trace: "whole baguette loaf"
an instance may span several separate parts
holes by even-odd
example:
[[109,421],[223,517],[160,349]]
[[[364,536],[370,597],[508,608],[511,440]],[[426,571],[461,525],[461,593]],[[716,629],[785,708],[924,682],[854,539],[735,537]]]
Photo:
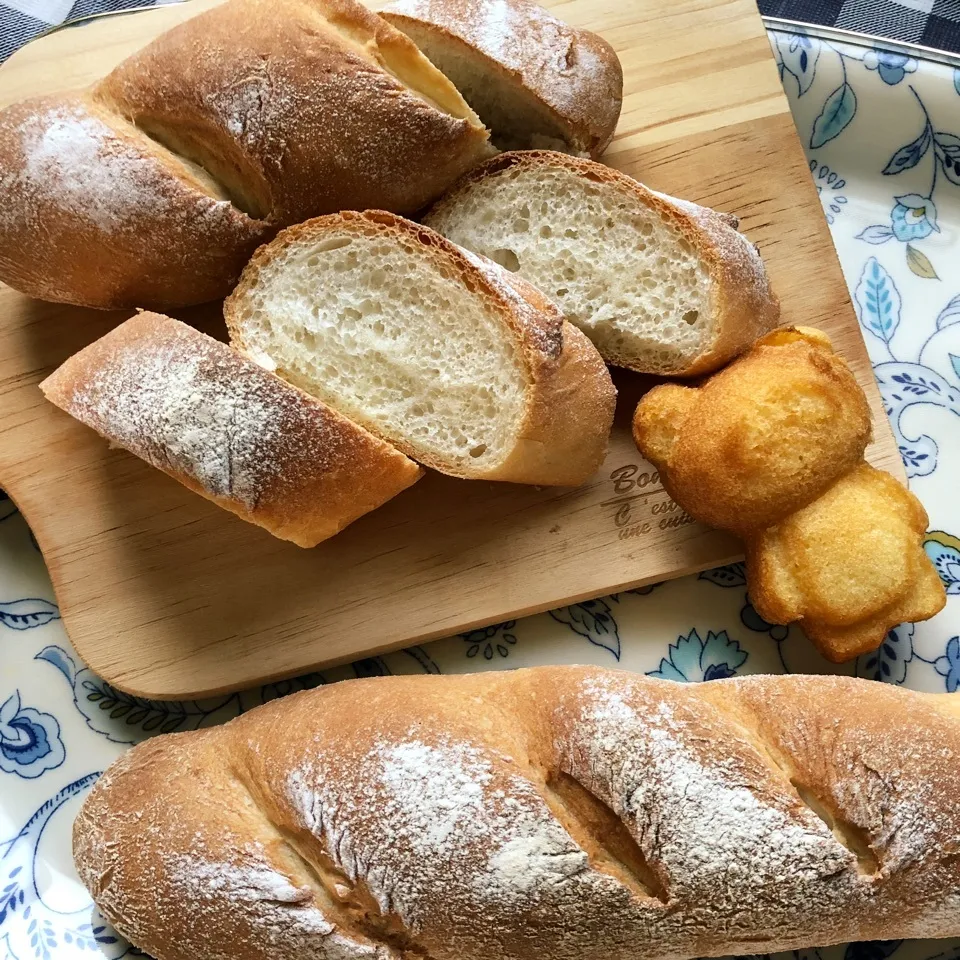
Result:
[[269,703],[222,727],[152,739],[134,748],[107,771],[81,808],[74,830],[75,863],[103,915],[135,944],[159,960],[642,960],[780,951],[852,940],[960,936],[960,699],[847,678],[786,676],[724,680],[689,686],[596,668],[549,667],[457,677],[392,677],[350,681]]
[[436,197],[458,176],[492,152],[486,130],[452,84],[423,56],[405,35],[353,0],[231,0],[171,30],[125,61],[89,91],[19,103],[0,112],[0,279],[31,296],[101,308],[183,305],[225,296],[255,247],[284,226],[343,208],[379,207],[411,213]]
[[141,312],[69,359],[39,385],[47,399],[89,427],[228,511],[302,547],[312,547],[414,483],[423,473],[416,464],[360,427],[225,345],[169,317]]
[[597,34],[566,24],[531,0],[392,0],[379,13],[407,35],[456,86],[489,129],[496,147],[505,150],[548,147],[580,155],[600,156],[613,137],[621,109],[623,88],[622,68],[614,49]]

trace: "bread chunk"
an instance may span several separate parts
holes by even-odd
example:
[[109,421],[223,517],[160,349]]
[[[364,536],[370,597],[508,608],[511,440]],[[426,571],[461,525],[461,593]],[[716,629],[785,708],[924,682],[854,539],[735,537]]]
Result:
[[526,151],[502,154],[468,174],[425,215],[424,222],[463,247],[490,258],[538,287],[588,336],[609,363],[641,372],[667,376],[694,376],[715,370],[744,350],[779,321],[779,301],[773,293],[757,249],[736,230],[736,218],[654,192],[624,174],[600,164],[551,151]]
[[608,371],[593,346],[537,291],[492,263],[460,249],[430,229],[384,212],[332,214],[289,229],[257,252],[224,309],[233,344],[253,355],[267,358],[280,375],[426,465],[454,476],[550,485],[576,485],[596,472],[605,454],[616,396]]

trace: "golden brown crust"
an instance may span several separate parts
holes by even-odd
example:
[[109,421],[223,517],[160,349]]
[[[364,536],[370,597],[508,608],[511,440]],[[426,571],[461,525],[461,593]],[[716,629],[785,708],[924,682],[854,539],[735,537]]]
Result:
[[633,419],[634,438],[641,451],[656,465],[671,497],[708,525],[741,533],[768,526],[814,501],[833,482],[861,461],[871,433],[870,409],[862,390],[843,359],[802,338],[780,346],[763,342],[698,388],[664,384],[648,392],[638,406]]
[[119,931],[159,960],[296,960],[398,960],[409,956],[479,960],[649,960],[787,950],[854,940],[960,935],[959,772],[950,760],[960,749],[960,715],[947,698],[849,678],[779,675],[685,685],[591,667],[547,667],[465,676],[372,678],[318,688],[258,708],[222,727],[153,739],[136,747],[110,767],[87,798],[73,828],[76,866],[101,912]]
[[683,359],[682,366],[651,368],[633,356],[606,351],[603,356],[609,363],[642,372],[675,377],[695,377],[714,371],[750,347],[757,338],[775,328],[780,318],[780,302],[772,289],[757,248],[736,229],[737,217],[652,191],[624,173],[596,162],[552,151],[530,150],[503,153],[476,167],[462,177],[423,217],[424,223],[440,229],[447,210],[452,211],[477,181],[516,170],[560,168],[593,181],[613,185],[643,207],[652,208],[694,248],[708,269],[712,279],[711,308],[716,320],[710,343],[692,360]]
[[842,663],[877,647],[888,631],[901,623],[930,618],[943,608],[946,598],[942,581],[921,547],[929,520],[919,500],[892,477],[863,462],[841,478],[813,503],[747,540],[751,601],[761,616],[771,622],[799,621],[806,634],[829,659]]
[[550,115],[573,152],[599,157],[613,137],[622,105],[623,77],[621,64],[613,48],[597,34],[568,25],[531,0],[511,0],[493,5],[482,0],[395,0],[379,11],[383,17],[402,30],[414,25],[451,45],[452,51],[462,44],[481,56],[492,78],[519,87]]
[[[174,28],[122,63],[96,87],[96,97],[208,169],[238,200],[278,227],[342,209],[377,207],[412,213],[436,197],[449,183],[489,153],[486,131],[453,87],[400,32],[352,0],[232,0]],[[424,95],[410,87],[419,83]]]
[[202,302],[226,295],[253,250],[274,232],[265,225],[245,215],[173,155],[83,95],[31,99],[0,111],[0,266],[0,279],[33,297],[100,308],[134,307],[145,302],[168,306]]
[[331,536],[415,482],[422,472],[412,461],[356,425],[219,342],[169,317],[142,312],[70,358],[40,385],[47,399],[114,443],[135,454],[200,495],[278,537],[308,548]]
[[[594,346],[582,332],[564,319],[559,309],[536,288],[487,259],[461,250],[472,262],[477,260],[489,283],[512,300],[504,284],[532,308],[532,312],[517,303],[513,309],[527,328],[521,341],[537,388],[532,394],[516,446],[499,470],[503,477],[528,476],[527,482],[555,485],[580,485],[597,471],[605,458],[616,405],[617,392],[604,361]],[[541,350],[542,330],[546,325],[556,337],[561,349]]]
[[864,452],[870,437],[870,413],[866,398],[846,363],[832,351],[829,340],[821,332],[800,328],[777,331],[762,339],[749,353],[699,387],[657,386],[646,395],[635,410],[632,433],[639,449],[658,469],[666,490],[688,513],[706,523],[739,534],[746,543],[748,585],[752,601],[766,621],[783,624],[797,621],[826,657],[841,663],[878,646],[890,628],[904,621],[928,619],[946,603],[943,585],[921,546],[928,519],[918,500],[890,477],[865,464]]
[[496,466],[466,468],[431,455],[409,439],[393,435],[385,439],[429,467],[454,476],[545,485],[574,485],[585,482],[597,469],[606,452],[616,395],[609,373],[592,344],[565,322],[557,309],[540,294],[493,263],[461,249],[431,229],[384,211],[345,211],[289,227],[255,253],[236,288],[224,305],[224,314],[231,340],[240,349],[249,349],[242,326],[245,301],[259,283],[259,274],[290,247],[330,232],[351,231],[367,236],[379,236],[426,250],[428,256],[460,279],[473,296],[481,298],[502,322],[505,335],[513,338],[526,365],[529,387],[514,449]]
[[0,113],[0,279],[32,296],[99,308],[170,307],[220,298],[228,292],[252,251],[284,225],[344,207],[379,206],[410,212],[431,201],[464,171],[491,153],[486,131],[457,92],[402,33],[351,0],[232,0],[178,26],[123,62],[90,91],[23,102]]

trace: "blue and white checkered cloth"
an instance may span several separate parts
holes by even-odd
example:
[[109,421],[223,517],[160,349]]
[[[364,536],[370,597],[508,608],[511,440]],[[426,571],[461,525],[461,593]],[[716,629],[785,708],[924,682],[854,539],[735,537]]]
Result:
[[36,36],[64,23],[100,13],[152,6],[178,0],[0,0],[0,63],[6,59],[20,47]]
[[907,44],[918,44],[930,48],[952,52],[960,52],[960,0],[757,0],[760,11],[765,15],[806,23],[835,27],[859,33],[892,39]]
[[[960,0],[757,0],[762,14],[796,21],[836,27],[953,52],[960,52]],[[0,0],[0,63],[35,36],[59,24],[97,13],[143,7],[176,0]]]

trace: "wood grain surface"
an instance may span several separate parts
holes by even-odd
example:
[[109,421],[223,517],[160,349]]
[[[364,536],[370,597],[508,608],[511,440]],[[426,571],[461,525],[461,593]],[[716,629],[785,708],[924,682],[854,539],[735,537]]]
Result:
[[[94,670],[124,691],[155,698],[193,697],[229,690],[731,561],[740,554],[735,540],[689,521],[667,498],[651,468],[641,460],[629,436],[629,416],[646,383],[639,376],[617,373],[620,402],[609,457],[592,482],[579,489],[544,489],[457,480],[433,474],[318,549],[302,551],[218,509],[124,451],[117,450],[43,400],[36,384],[58,364],[125,316],[40,303],[0,286],[0,482],[24,512],[48,563],[66,629],[79,654]],[[599,32],[614,45],[625,67],[625,104],[617,137],[604,159],[652,187],[740,215],[745,233],[759,245],[783,304],[783,321],[821,326],[854,367],[873,404],[877,438],[869,453],[874,464],[903,475],[833,246],[753,0],[573,0],[550,4],[563,19]],[[85,84],[166,28],[214,4],[208,0],[103,19],[42,38],[18,53],[0,71],[0,103]],[[217,304],[177,314],[216,336],[225,336]]]

